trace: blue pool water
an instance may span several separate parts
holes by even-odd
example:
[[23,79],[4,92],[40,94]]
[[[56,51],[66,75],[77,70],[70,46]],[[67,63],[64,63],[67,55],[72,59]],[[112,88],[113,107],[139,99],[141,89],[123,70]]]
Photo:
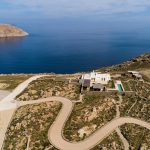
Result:
[[121,84],[117,84],[119,92],[123,92],[123,89]]

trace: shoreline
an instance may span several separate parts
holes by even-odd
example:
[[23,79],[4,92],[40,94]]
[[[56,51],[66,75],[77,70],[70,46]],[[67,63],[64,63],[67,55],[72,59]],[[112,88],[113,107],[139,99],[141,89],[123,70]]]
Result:
[[0,23],[0,27],[1,33],[0,34],[0,38],[7,38],[20,37],[24,37],[29,35],[30,34],[24,31],[24,30],[20,28],[10,24]]
[[[39,73],[41,72],[37,73],[0,73],[0,76],[7,75],[76,75],[85,73],[93,71],[93,70],[89,70],[85,71],[81,71],[72,73],[64,73],[66,72],[62,73],[48,72],[47,72]],[[135,57],[125,61],[121,63],[112,65],[110,66],[106,66],[95,69],[94,70],[96,71],[101,70],[105,70],[106,68],[106,70],[113,67],[117,67],[121,65],[127,64],[131,62],[137,62],[134,60],[138,59],[137,60],[141,57],[141,58],[148,55],[150,56],[150,52],[146,52],[148,53],[144,53]],[[135,69],[136,71],[136,68]]]

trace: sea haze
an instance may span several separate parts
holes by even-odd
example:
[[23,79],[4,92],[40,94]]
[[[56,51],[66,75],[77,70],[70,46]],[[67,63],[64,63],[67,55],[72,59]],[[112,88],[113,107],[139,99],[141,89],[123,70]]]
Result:
[[[117,20],[109,19],[94,20],[75,19],[48,19],[50,20],[42,19],[40,20],[38,19],[22,21],[15,20],[11,21],[16,25],[22,28],[30,34],[29,36],[22,38],[0,39],[0,73],[45,73],[49,72],[62,73],[71,73],[83,71],[88,71],[96,69],[102,67],[117,64],[146,52],[150,52],[150,32],[149,28],[150,24],[146,18],[142,20],[139,18],[133,21],[132,16],[129,20],[123,19]],[[4,20],[5,22],[10,23],[8,20]]]

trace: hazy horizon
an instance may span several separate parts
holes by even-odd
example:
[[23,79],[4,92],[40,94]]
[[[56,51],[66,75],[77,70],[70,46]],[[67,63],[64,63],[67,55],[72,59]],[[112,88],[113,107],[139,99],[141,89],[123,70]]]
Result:
[[95,29],[99,30],[104,30],[108,32],[112,32],[116,31],[120,32],[136,32],[140,30],[146,33],[150,25],[150,18],[149,20],[150,12],[150,1],[146,0],[143,1],[139,0],[125,0],[127,1],[121,0],[120,1],[114,0],[100,0],[102,1],[96,0],[91,1],[89,0],[78,0],[74,1],[66,0],[57,0],[53,1],[49,0],[41,1],[43,0],[21,0],[23,1],[17,0],[13,1],[9,0],[0,0],[0,8],[1,20],[0,22],[5,23],[13,24],[14,25],[19,26],[30,32],[30,27],[33,28],[38,24],[42,26],[48,23],[51,29],[55,29],[67,31],[73,30],[77,32],[82,29],[83,31],[89,29],[89,31]]
[[66,0],[60,0],[52,1],[48,0],[44,1],[38,0],[21,0],[23,1],[17,0],[13,1],[9,0],[0,0],[0,6],[1,22],[15,25],[23,29],[29,33],[27,37],[19,40],[5,41],[0,41],[0,63],[1,73],[10,73],[14,72],[16,73],[23,72],[27,73],[32,72],[46,72],[69,73],[81,71],[87,71],[101,67],[120,63],[124,61],[146,52],[150,52],[150,29],[149,31],[150,21],[149,17],[150,13],[150,1],[146,0],[142,1],[138,0],[119,0],[121,1],[111,0],[106,1],[92,0],[94,1],[86,0],[78,0],[74,1]]

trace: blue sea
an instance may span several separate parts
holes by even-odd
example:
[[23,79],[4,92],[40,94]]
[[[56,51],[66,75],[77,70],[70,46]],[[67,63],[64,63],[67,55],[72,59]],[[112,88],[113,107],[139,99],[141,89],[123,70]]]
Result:
[[105,22],[81,21],[77,21],[47,20],[45,21],[16,22],[12,23],[23,29],[29,33],[29,36],[21,38],[0,39],[0,73],[48,73],[52,72],[57,73],[72,73],[84,71],[88,71],[100,68],[106,66],[117,64],[130,59],[139,55],[146,52],[150,52],[150,34],[149,25],[142,24],[138,25],[133,23],[117,23]]

